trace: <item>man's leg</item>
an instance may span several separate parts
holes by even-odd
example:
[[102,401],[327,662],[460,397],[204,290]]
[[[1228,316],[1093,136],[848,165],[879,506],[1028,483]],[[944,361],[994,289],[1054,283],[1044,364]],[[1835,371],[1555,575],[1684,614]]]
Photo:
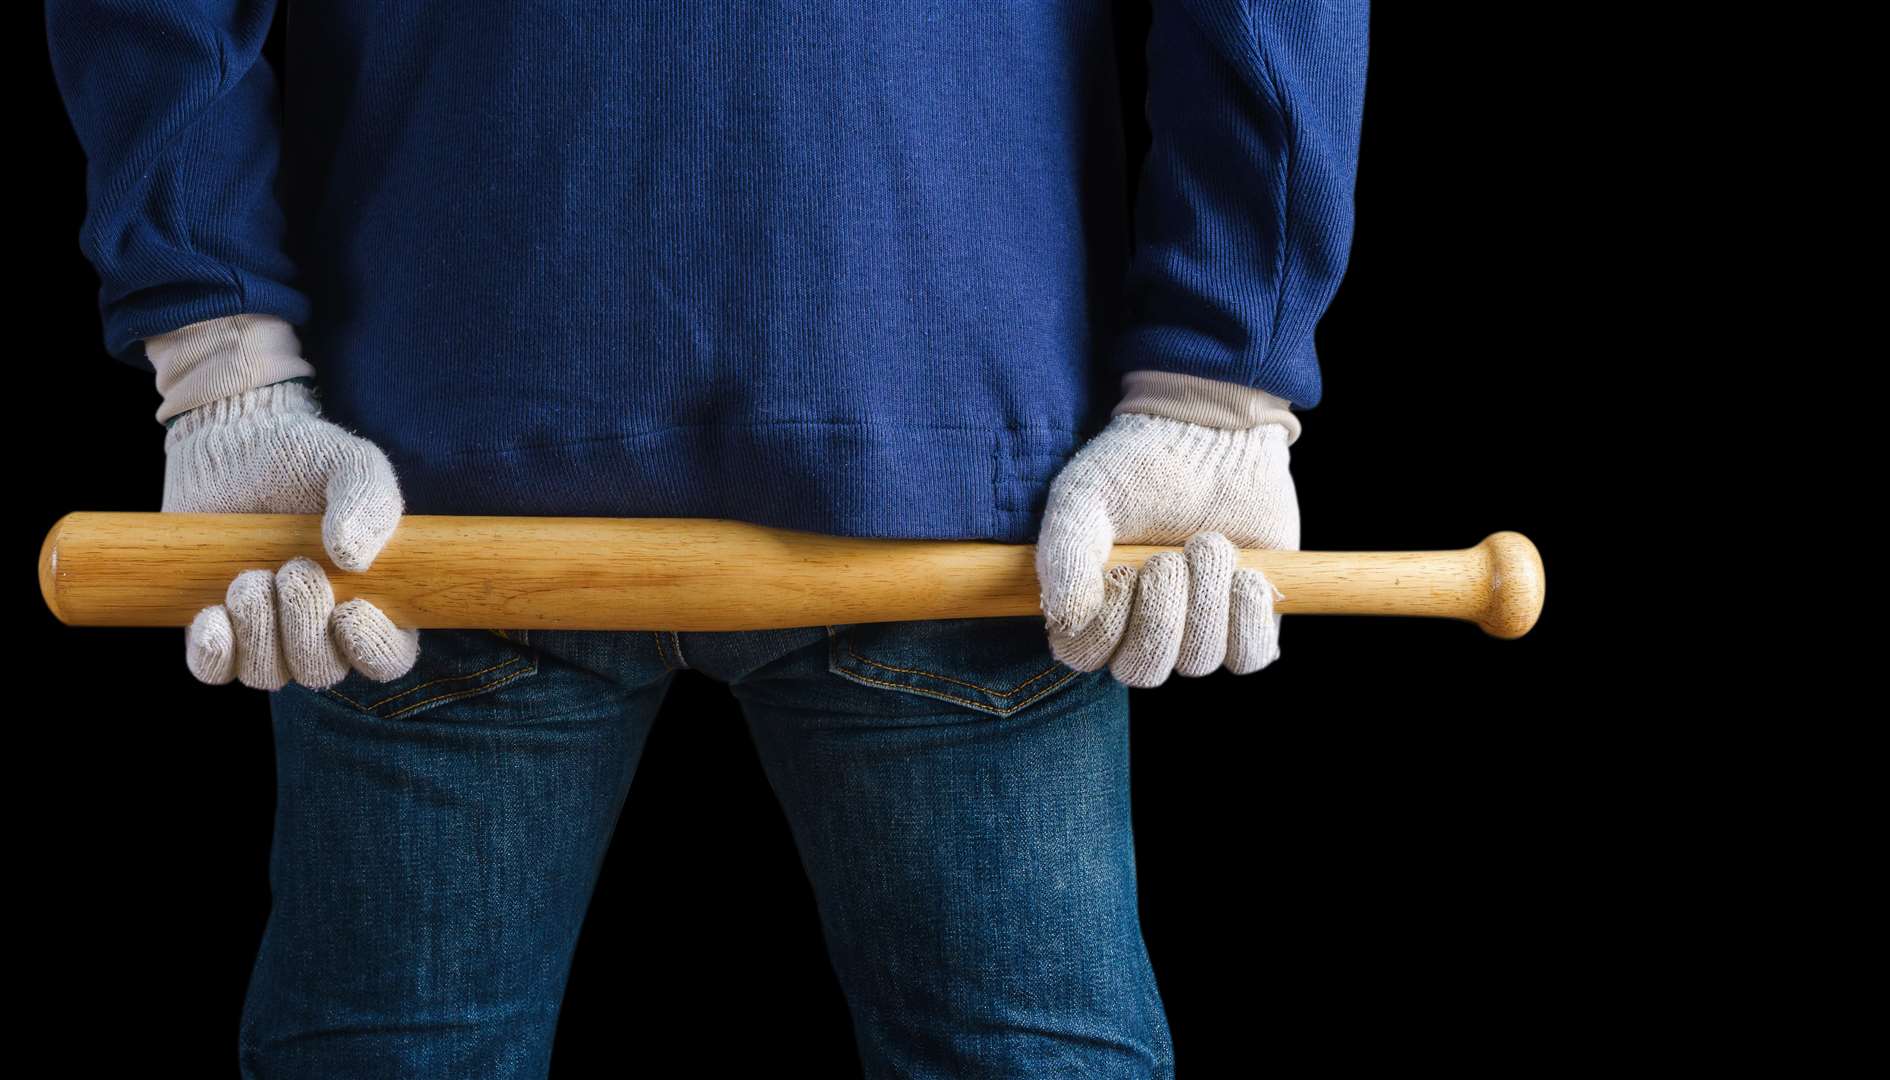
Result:
[[[270,1078],[543,1078],[548,1070],[554,1031],[576,938],[649,726],[671,681],[646,640],[599,634],[426,630],[414,672],[385,684],[354,675],[324,692],[293,685],[271,695],[279,788],[270,869],[272,908],[244,1004],[240,1040],[242,1076]],[[620,663],[640,644],[637,663]]]
[[817,897],[829,951],[850,1006],[864,1063],[871,1077],[1170,1077],[1173,1073],[1170,1035],[1139,925],[1129,799],[1128,690],[1104,671],[1081,675],[1051,659],[1039,618],[836,626],[827,638],[733,682],[771,782],[786,812]]

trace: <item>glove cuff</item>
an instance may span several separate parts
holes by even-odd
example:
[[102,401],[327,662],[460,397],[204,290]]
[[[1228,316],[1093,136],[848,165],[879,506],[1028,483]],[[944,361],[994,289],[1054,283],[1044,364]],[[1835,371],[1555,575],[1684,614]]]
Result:
[[216,400],[292,378],[312,378],[317,372],[301,355],[301,345],[293,327],[281,317],[263,314],[239,314],[196,322],[176,330],[144,339],[145,352],[155,371],[157,388],[163,399],[154,417],[161,423]]
[[169,424],[164,443],[166,452],[191,435],[208,427],[234,423],[247,418],[285,418],[299,415],[314,418],[321,414],[311,380],[295,379],[252,389],[212,401],[182,414]]
[[1150,414],[1215,428],[1244,429],[1277,422],[1287,429],[1289,448],[1301,434],[1301,419],[1290,411],[1292,401],[1256,388],[1174,372],[1144,369],[1129,371],[1122,376],[1123,399],[1112,409],[1111,416],[1127,412]]

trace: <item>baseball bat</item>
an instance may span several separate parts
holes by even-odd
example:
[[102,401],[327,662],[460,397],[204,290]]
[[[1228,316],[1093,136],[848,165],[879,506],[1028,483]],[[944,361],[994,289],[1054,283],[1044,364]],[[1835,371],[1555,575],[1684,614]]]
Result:
[[[300,554],[322,563],[339,601],[364,596],[403,628],[459,628],[720,631],[903,620],[1013,616],[1041,613],[1033,545],[977,541],[855,538],[817,534],[720,519],[407,515],[367,572],[340,571],[323,554],[320,515],[71,512],[51,526],[40,550],[39,579],[46,606],[67,626],[183,627],[203,607],[222,602],[230,581],[244,569],[273,569]],[[1501,530],[1471,548],[1427,551],[1306,551],[1241,549],[1238,563],[1262,571],[1284,596],[1274,609],[1282,614],[1404,615],[1467,619],[1498,638],[1518,638],[1534,627],[1544,600],[1544,570],[1535,544],[1518,532]],[[1116,545],[1108,561],[1135,565],[1172,546]]]

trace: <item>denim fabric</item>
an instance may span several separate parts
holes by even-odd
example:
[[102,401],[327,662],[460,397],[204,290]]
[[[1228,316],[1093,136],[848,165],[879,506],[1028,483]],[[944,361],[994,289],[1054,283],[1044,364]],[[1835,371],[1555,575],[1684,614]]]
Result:
[[271,695],[280,784],[270,871],[274,901],[243,1010],[239,1051],[245,1077],[544,1077],[575,941],[646,737],[677,670],[693,668],[726,685],[738,700],[813,885],[830,958],[848,1003],[868,1077],[1172,1077],[1171,1039],[1139,924],[1128,777],[1128,690],[1105,670],[1081,674],[1052,659],[1038,616],[821,626],[747,633],[423,630],[420,661],[406,677],[380,684],[356,674],[321,692],[293,685]]

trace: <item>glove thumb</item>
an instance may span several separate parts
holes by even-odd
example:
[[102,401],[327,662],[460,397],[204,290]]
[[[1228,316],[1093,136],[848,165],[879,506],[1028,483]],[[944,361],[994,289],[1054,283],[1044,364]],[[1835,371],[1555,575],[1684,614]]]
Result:
[[1035,549],[1035,559],[1040,588],[1040,602],[1049,634],[1066,637],[1079,633],[1101,613],[1105,596],[1105,566],[1114,542],[1115,530],[1104,501],[1091,490],[1058,488],[1050,495]]
[[330,459],[326,487],[326,505],[322,530],[325,550],[336,566],[356,572],[367,569],[394,533],[405,508],[394,471],[384,452],[374,443],[356,436],[339,443]]

